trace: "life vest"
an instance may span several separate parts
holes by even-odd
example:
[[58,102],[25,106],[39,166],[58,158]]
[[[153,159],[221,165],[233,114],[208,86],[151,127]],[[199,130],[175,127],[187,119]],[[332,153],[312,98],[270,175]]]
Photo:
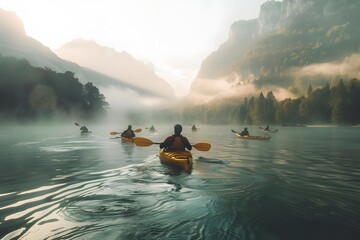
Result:
[[184,138],[181,136],[173,136],[173,140],[171,145],[166,149],[171,150],[185,150],[185,146],[182,139]]
[[123,137],[129,138],[133,138],[132,130],[129,130],[129,129],[125,131]]

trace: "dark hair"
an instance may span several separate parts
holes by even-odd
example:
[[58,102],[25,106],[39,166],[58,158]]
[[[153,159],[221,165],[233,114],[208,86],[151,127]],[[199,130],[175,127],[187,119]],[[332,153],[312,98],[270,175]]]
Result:
[[180,124],[176,124],[174,127],[174,131],[176,135],[180,135],[180,134],[182,130],[182,126]]

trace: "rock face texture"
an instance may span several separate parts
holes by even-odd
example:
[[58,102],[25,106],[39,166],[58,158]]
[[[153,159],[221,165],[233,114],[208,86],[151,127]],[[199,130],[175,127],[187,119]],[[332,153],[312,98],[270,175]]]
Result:
[[225,95],[226,91],[232,90],[237,86],[251,83],[257,86],[273,86],[287,89],[295,86],[300,89],[308,86],[310,77],[300,74],[310,67],[314,69],[312,77],[313,84],[330,80],[332,76],[357,77],[352,75],[352,71],[347,72],[333,72],[331,77],[327,71],[321,71],[318,66],[326,64],[336,65],[347,64],[348,68],[353,69],[349,64],[348,59],[357,59],[360,47],[360,29],[357,24],[360,20],[360,1],[354,0],[286,0],[281,2],[271,0],[264,3],[261,7],[258,19],[235,22],[231,27],[228,40],[204,60],[197,76],[193,83],[188,97],[201,96],[205,99],[212,99],[219,95]]

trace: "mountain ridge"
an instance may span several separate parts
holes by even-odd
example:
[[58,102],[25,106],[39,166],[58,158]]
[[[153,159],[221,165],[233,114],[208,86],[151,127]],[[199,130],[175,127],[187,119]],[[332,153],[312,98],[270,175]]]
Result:
[[100,45],[93,40],[76,39],[65,44],[55,51],[57,55],[64,59],[77,63],[82,66],[90,68],[114,78],[120,79],[129,84],[139,87],[151,89],[159,94],[170,97],[175,96],[175,92],[168,82],[157,76],[152,65],[144,63],[136,59],[127,52],[125,51],[119,52],[112,48],[103,46]]
[[[27,35],[22,22],[15,12],[0,9],[0,51],[3,56],[15,57],[19,59],[26,59],[32,66],[45,68],[46,67],[58,72],[64,72],[69,71],[74,72],[76,76],[82,83],[91,82],[95,84],[96,86],[107,89],[111,88],[112,93],[116,88],[120,91],[117,95],[123,97],[117,99],[126,98],[123,92],[131,92],[131,96],[139,96],[139,98],[155,98],[169,101],[173,101],[175,98],[175,93],[173,97],[167,91],[165,94],[150,88],[146,88],[143,86],[137,86],[121,79],[115,78],[86,67],[82,67],[76,63],[62,59],[58,56],[48,47],[44,45],[35,39]],[[115,97],[112,97],[117,101]]]
[[[201,104],[217,98],[217,96],[236,91],[241,92],[245,85],[253,84],[256,96],[262,87],[281,88],[289,92],[283,97],[288,97],[294,94],[298,95],[304,93],[308,85],[319,86],[336,76],[348,78],[359,77],[355,71],[344,73],[344,71],[330,74],[319,67],[322,63],[333,66],[347,64],[347,68],[356,69],[348,59],[360,59],[360,31],[357,26],[360,19],[357,13],[360,9],[360,2],[353,0],[328,1],[322,0],[285,0],[281,2],[272,0],[264,3],[260,9],[259,18],[247,21],[241,20],[233,23],[230,29],[228,40],[203,60],[199,73],[192,83],[189,94],[183,102],[188,103],[194,101]],[[312,79],[306,75],[296,75],[296,73],[303,73],[308,67],[317,68]]]

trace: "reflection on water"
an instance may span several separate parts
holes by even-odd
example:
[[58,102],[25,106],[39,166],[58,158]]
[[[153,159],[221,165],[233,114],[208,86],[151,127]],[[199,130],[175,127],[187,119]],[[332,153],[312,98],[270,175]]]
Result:
[[[279,128],[279,133],[273,134],[270,141],[249,141],[238,138],[229,130],[235,126],[202,126],[198,132],[183,131],[192,143],[207,142],[213,144],[210,152],[193,151],[194,165],[192,172],[184,173],[161,165],[158,158],[158,145],[141,148],[131,143],[123,143],[118,139],[109,139],[108,129],[93,127],[94,134],[82,136],[69,128],[56,129],[43,127],[21,129],[20,135],[17,128],[1,128],[0,173],[0,238],[5,239],[221,239],[360,239],[360,225],[358,221],[360,210],[359,182],[360,178],[358,143],[360,139],[358,128]],[[156,134],[145,133],[137,135],[149,138],[156,142],[162,141],[169,133],[170,126],[159,126]]]

